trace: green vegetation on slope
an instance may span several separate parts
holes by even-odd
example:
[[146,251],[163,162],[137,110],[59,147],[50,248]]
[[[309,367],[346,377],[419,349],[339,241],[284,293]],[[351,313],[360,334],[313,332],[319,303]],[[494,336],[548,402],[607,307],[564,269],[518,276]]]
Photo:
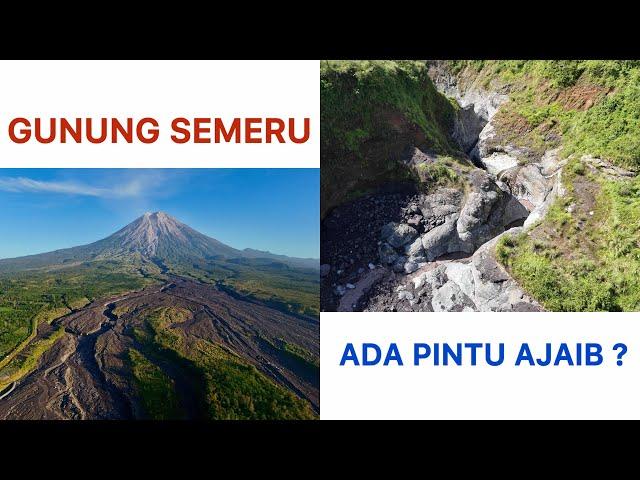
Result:
[[138,271],[139,265],[123,265],[113,262],[93,262],[85,264],[53,270],[36,270],[20,272],[0,273],[0,360],[29,336],[33,317],[39,322],[49,322],[58,317],[70,312],[70,308],[77,308],[94,299],[139,289],[157,280],[150,276],[145,276]]
[[[150,284],[162,281],[159,268],[132,255],[119,261],[103,260],[56,268],[0,273],[0,360],[29,336],[34,318],[37,323],[50,322],[99,298],[141,289]],[[317,270],[293,268],[279,262],[271,261],[261,264],[259,260],[247,260],[247,264],[218,260],[199,260],[192,263],[177,263],[168,265],[173,273],[212,284],[221,281],[230,288],[281,310],[318,317],[319,313],[319,276]]]
[[5,366],[0,371],[0,390],[13,382],[18,380],[31,372],[37,367],[38,361],[42,355],[54,345],[65,333],[62,326],[52,333],[49,337],[36,341],[32,342]]
[[319,369],[319,359],[315,357],[308,351],[302,347],[288,342],[280,337],[278,340],[283,350],[299,360],[309,365]]
[[172,263],[168,265],[173,273],[207,283],[221,283],[242,294],[263,302],[282,311],[319,317],[319,275],[318,270],[294,268],[278,262],[269,261],[265,263],[255,260],[247,260],[240,262],[209,260],[202,260],[186,264]]
[[282,352],[290,359],[298,363],[310,371],[314,374],[319,375],[319,371],[320,367],[319,358],[315,356],[310,352],[301,346],[287,342],[284,338],[271,339],[261,336],[261,339],[273,348]]
[[[497,247],[497,255],[523,287],[550,310],[571,311],[639,311],[640,305],[640,178],[612,181],[588,174],[588,178],[581,178],[579,173],[571,180],[568,196],[558,199],[541,225],[528,233],[524,233],[513,239],[503,237]],[[593,203],[584,198],[591,194],[580,191],[586,188],[595,190]]]
[[455,107],[447,98],[437,92],[434,85],[428,76],[426,62],[410,61],[322,61],[320,82],[321,92],[321,153],[324,165],[321,173],[322,217],[331,208],[353,196],[354,192],[365,191],[383,182],[394,180],[413,180],[413,175],[397,161],[408,144],[416,144],[437,153],[454,153],[457,149],[449,138]]
[[385,61],[321,61],[321,89],[322,141],[357,153],[362,143],[377,135],[385,136],[390,133],[379,129],[387,126],[379,123],[376,115],[382,112],[381,108],[390,107],[396,112],[404,115],[406,119],[422,129],[430,146],[439,151],[448,151],[451,147],[446,131],[452,125],[454,108],[451,103],[438,93],[428,77],[425,63],[417,61]]
[[150,361],[140,352],[130,347],[128,354],[128,358],[135,382],[136,388],[141,399],[143,408],[150,419],[159,420],[163,420],[180,418],[179,404],[177,398],[173,381],[163,373],[161,369]]
[[466,171],[470,167],[461,163],[450,157],[441,157],[432,163],[422,163],[417,166],[417,172],[420,182],[427,188],[441,186],[461,184],[463,180],[457,171]]
[[171,328],[173,324],[183,322],[191,313],[187,311],[166,307],[154,310],[145,317],[145,330],[135,330],[136,339],[159,354],[175,359],[187,364],[203,382],[202,389],[210,418],[215,419],[311,419],[316,417],[308,404],[268,378],[254,367],[221,346],[199,338],[187,346],[180,329]]
[[600,61],[596,60],[528,61],[509,60],[505,61],[461,61],[451,62],[451,69],[463,78],[473,78],[489,88],[507,85],[510,91],[510,102],[502,107],[496,118],[497,128],[512,142],[540,151],[561,143],[563,156],[591,154],[629,168],[640,167],[640,61]]

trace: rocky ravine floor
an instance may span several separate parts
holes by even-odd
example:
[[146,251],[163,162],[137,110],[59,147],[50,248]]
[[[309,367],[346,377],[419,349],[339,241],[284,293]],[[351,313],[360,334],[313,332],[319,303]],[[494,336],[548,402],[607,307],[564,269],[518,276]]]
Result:
[[[128,347],[139,348],[131,330],[141,323],[140,313],[150,308],[165,307],[183,308],[192,312],[191,318],[171,327],[181,329],[187,342],[203,339],[217,344],[239,356],[276,382],[310,402],[315,411],[319,411],[319,376],[291,360],[261,338],[282,338],[297,344],[319,357],[319,321],[286,314],[262,305],[236,298],[214,287],[197,283],[180,277],[171,277],[171,283],[123,296],[99,301],[54,322],[53,326],[44,324],[39,327],[38,338],[46,337],[54,327],[63,326],[66,333],[40,359],[36,369],[18,382],[0,401],[0,419],[127,419],[139,417],[139,407],[124,360]],[[174,382],[181,406],[187,418],[202,418],[207,415],[197,403],[189,373],[167,361],[157,365]],[[115,315],[116,306],[127,313]]]
[[[473,88],[462,93],[448,76],[436,80],[439,89],[457,100],[461,107],[452,134],[475,167],[466,174],[465,185],[454,185],[425,193],[410,192],[370,194],[333,210],[322,223],[322,291],[321,306],[324,311],[511,311],[541,310],[541,306],[525,293],[494,258],[494,247],[501,235],[518,233],[543,217],[558,194],[562,196],[561,172],[564,162],[559,159],[557,150],[548,150],[539,158],[519,163],[520,153],[516,147],[497,138],[491,119],[507,97],[499,92],[488,92]],[[404,159],[408,166],[419,169],[421,163],[437,162],[437,155],[415,149]]]

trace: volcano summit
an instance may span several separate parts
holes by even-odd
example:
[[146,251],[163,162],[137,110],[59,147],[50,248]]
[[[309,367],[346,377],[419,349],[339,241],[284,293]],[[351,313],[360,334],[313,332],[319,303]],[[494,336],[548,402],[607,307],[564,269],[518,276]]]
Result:
[[73,262],[85,262],[93,260],[120,259],[137,255],[146,260],[158,259],[164,261],[180,261],[197,259],[222,260],[255,259],[259,258],[279,261],[286,265],[319,270],[318,260],[289,257],[250,249],[238,250],[222,243],[197,231],[164,212],[153,213],[148,212],[109,237],[87,245],[58,250],[51,252],[12,259],[0,260],[0,271],[27,268],[36,268]]

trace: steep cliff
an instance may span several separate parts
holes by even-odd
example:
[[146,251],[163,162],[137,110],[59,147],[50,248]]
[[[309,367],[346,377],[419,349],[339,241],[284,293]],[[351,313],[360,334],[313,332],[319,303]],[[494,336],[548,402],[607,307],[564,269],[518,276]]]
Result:
[[414,153],[413,147],[419,147],[422,152],[454,156],[459,149],[449,135],[456,109],[455,104],[437,92],[429,77],[425,62],[403,61],[321,61],[321,152],[322,160],[321,181],[322,191],[321,206],[323,219],[333,207],[390,181],[412,181],[414,176],[406,164]]

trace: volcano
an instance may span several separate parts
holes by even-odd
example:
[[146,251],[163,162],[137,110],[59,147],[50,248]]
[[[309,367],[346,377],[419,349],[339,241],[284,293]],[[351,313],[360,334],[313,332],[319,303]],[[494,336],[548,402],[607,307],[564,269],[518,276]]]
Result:
[[96,256],[116,256],[137,253],[152,258],[169,259],[179,257],[186,258],[190,257],[211,258],[219,257],[234,258],[239,258],[243,256],[242,252],[200,233],[164,212],[147,213],[130,224],[107,238],[87,246]]
[[98,260],[107,260],[126,261],[133,257],[166,262],[189,262],[195,259],[214,260],[227,260],[244,263],[276,262],[290,267],[314,269],[319,269],[319,260],[309,258],[296,258],[248,248],[244,250],[236,249],[199,232],[164,212],[160,211],[154,213],[148,212],[120,230],[106,238],[90,244],[17,258],[0,260],[0,271],[10,271],[40,268],[57,265],[73,264]]

